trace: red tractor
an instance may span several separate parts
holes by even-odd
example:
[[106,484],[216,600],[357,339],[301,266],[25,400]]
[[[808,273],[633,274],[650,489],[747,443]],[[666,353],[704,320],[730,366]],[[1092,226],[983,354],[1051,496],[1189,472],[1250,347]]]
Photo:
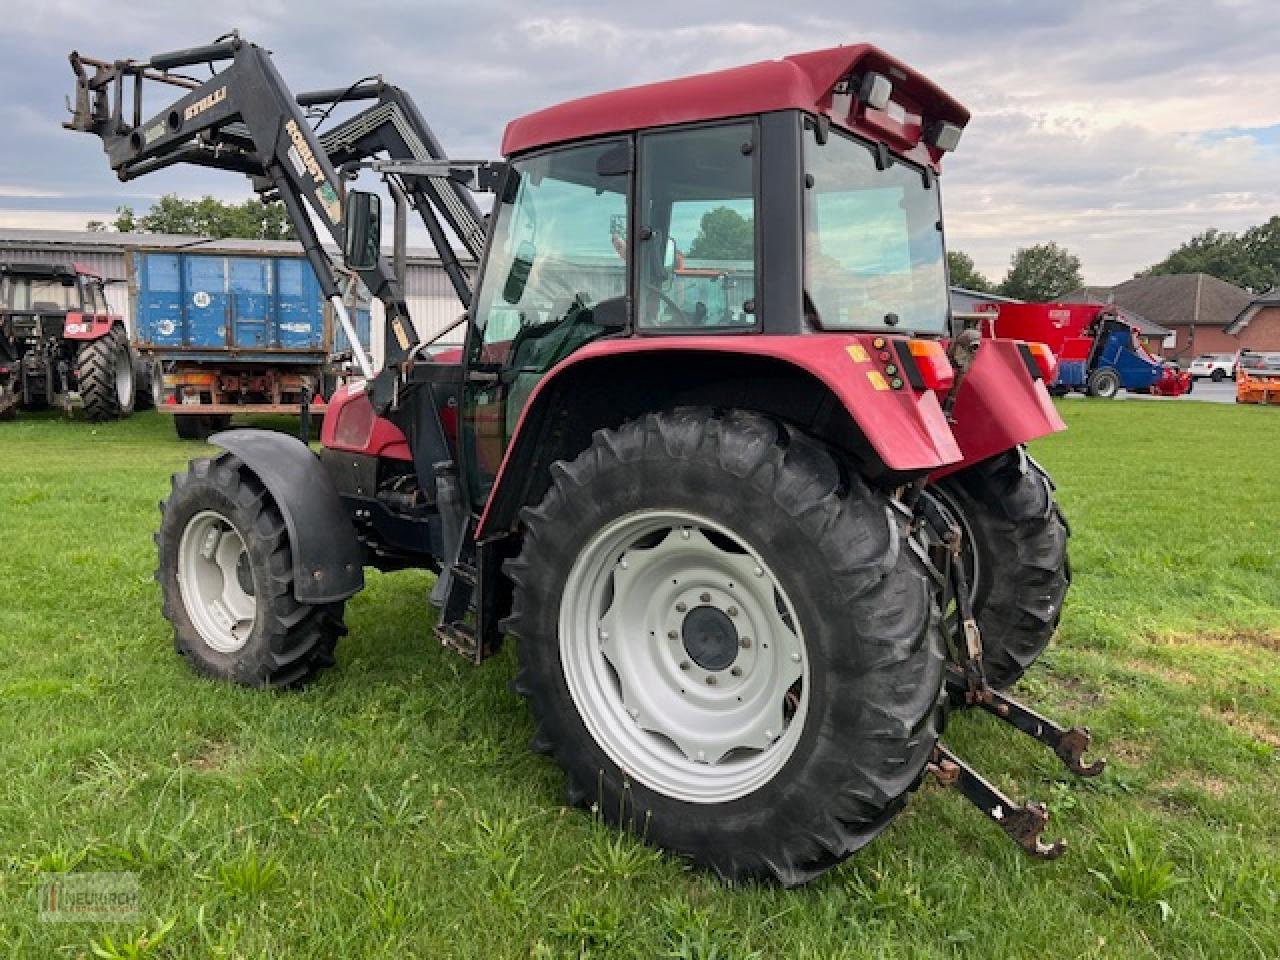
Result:
[[[1013,803],[939,742],[949,709],[974,705],[1039,739],[1082,775],[1087,731],[1060,727],[1003,694],[1049,643],[1068,587],[1067,532],[1048,478],[1022,445],[1064,427],[1045,390],[1053,355],[950,326],[939,188],[940,161],[957,144],[969,112],[919,73],[870,45],[854,45],[585,98],[519,118],[506,127],[502,162],[449,161],[414,110],[417,134],[388,153],[315,135],[306,110],[375,100],[344,128],[363,131],[386,116],[382,81],[293,97],[263,50],[232,35],[209,46],[111,63],[72,56],[79,80],[72,128],[99,134],[122,180],[180,161],[250,174],[266,195],[284,200],[328,298],[338,294],[316,230],[325,229],[386,310],[386,356],[379,371],[331,396],[318,453],[283,433],[236,429],[211,438],[224,451],[176,475],[161,517],[158,578],[178,649],[199,673],[251,686],[299,686],[333,663],[346,601],[364,586],[363,568],[436,570],[437,638],[478,664],[518,637],[518,689],[538,726],[533,746],[563,767],[569,800],[729,878],[801,883],[845,859],[886,827],[929,768],[958,787],[1028,852],[1055,857],[1062,844],[1043,844],[1044,807]],[[433,355],[413,330],[394,261],[380,255],[380,197],[349,184],[370,168],[388,183],[399,227],[413,195],[466,309],[464,349]],[[735,279],[734,296],[698,308],[695,283],[676,290],[678,259],[692,249],[699,269]],[[151,119],[129,110],[129,82],[178,85],[182,97]],[[450,234],[481,250],[476,283],[452,261]],[[196,82],[168,71],[210,63],[212,78]],[[487,226],[470,193],[495,194]]]
[[31,410],[55,405],[69,412],[78,407],[89,421],[105,421],[130,415],[139,396],[139,360],[131,346],[123,318],[109,311],[102,277],[80,266],[27,263],[0,263],[0,396],[0,416],[12,412],[15,405]]

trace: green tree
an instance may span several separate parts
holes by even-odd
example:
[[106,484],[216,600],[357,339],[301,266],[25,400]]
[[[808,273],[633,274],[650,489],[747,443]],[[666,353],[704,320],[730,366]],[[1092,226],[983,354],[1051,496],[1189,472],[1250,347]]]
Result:
[[695,259],[730,260],[747,260],[753,258],[754,246],[754,220],[748,219],[726,206],[720,206],[706,212],[701,218],[699,230],[686,255]]
[[979,292],[992,292],[994,288],[992,284],[982,273],[978,271],[972,258],[964,252],[952,250],[947,253],[947,261],[949,280],[951,285]]
[[1029,301],[1052,301],[1083,285],[1080,259],[1052,241],[1018,249],[1011,258],[1010,267],[1000,287],[1000,293],[1006,296]]
[[197,200],[187,200],[175,194],[166,194],[144,214],[139,217],[130,206],[119,206],[113,227],[120,232],[164,233],[206,236],[218,239],[235,238],[274,240],[296,239],[282,204],[278,202],[266,203],[253,197],[239,204],[223,202],[207,195]]
[[1212,228],[1194,236],[1170,253],[1165,259],[1141,272],[1138,276],[1186,273],[1205,273],[1257,293],[1280,285],[1280,216],[1273,216],[1265,223],[1251,227],[1239,234]]

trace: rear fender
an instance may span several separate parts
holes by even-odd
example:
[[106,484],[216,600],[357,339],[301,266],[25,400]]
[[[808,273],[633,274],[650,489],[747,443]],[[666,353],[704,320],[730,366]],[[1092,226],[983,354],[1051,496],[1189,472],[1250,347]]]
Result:
[[66,315],[62,337],[67,340],[84,341],[92,341],[102,338],[112,331],[116,325],[121,323],[121,319],[117,316],[105,315],[97,315],[75,312],[71,312]]
[[295,596],[299,603],[318,604],[343,601],[363,589],[363,553],[344,504],[321,462],[307,446],[291,435],[267,430],[239,429],[216,433],[208,441],[232,453],[259,477],[279,508],[286,524],[292,553]]
[[[537,493],[539,476],[549,465],[542,455],[556,434],[564,435],[563,419],[586,419],[591,429],[616,425],[619,416],[633,417],[681,403],[710,402],[712,406],[740,406],[766,410],[779,405],[778,399],[759,396],[768,387],[733,373],[735,364],[758,371],[763,363],[803,381],[806,392],[817,399],[814,416],[830,421],[823,408],[838,407],[850,432],[862,435],[845,439],[864,444],[877,472],[910,475],[936,470],[962,458],[934,392],[891,388],[869,334],[829,334],[820,336],[651,337],[596,341],[571,354],[541,379],[531,393],[503,455],[477,529],[476,538],[502,534],[514,521],[517,511]],[[716,367],[719,398],[706,402],[695,391],[699,376],[672,382],[671,370],[704,363]],[[582,383],[604,370],[608,385],[600,397],[579,389]],[[644,400],[637,400],[629,384],[658,385]],[[574,455],[576,449],[557,450],[558,455]]]
[[1043,436],[1062,431],[1066,428],[1030,355],[1020,341],[1000,339],[983,339],[972,366],[962,382],[952,413],[952,432],[963,454],[962,461],[949,464],[934,472],[931,478],[936,479]]

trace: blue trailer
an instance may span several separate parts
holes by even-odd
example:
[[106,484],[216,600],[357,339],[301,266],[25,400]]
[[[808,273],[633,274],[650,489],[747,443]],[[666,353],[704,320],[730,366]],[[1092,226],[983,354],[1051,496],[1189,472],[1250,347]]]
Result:
[[[198,252],[141,249],[132,255],[131,289],[137,346],[152,361],[159,409],[174,416],[178,435],[198,439],[226,426],[234,413],[323,413],[324,403],[343,376],[352,351],[308,261],[302,255],[265,255],[205,250]],[[369,344],[370,320],[368,295],[352,281],[344,299],[366,352]]]

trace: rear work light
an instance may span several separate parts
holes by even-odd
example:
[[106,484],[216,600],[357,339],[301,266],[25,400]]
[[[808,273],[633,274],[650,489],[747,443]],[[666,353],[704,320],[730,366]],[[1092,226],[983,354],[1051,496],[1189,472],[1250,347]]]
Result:
[[1039,371],[1042,378],[1046,384],[1051,384],[1055,378],[1058,361],[1052,350],[1046,344],[1038,342],[1028,342],[1026,345]]
[[918,390],[949,391],[954,381],[954,372],[942,344],[937,340],[913,339],[894,342],[905,375],[912,388]]

